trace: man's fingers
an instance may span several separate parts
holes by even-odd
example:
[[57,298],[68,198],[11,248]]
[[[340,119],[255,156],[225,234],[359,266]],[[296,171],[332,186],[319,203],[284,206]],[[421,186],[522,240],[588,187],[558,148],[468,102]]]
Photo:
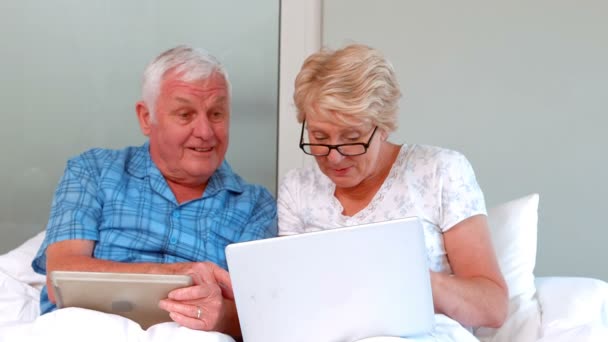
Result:
[[198,278],[193,275],[192,274],[194,282],[200,284],[202,283],[207,284],[216,284],[217,282],[216,278],[214,274],[214,267],[220,267],[210,262],[199,262],[194,266],[192,270]]
[[176,289],[169,292],[168,297],[169,299],[183,301],[188,301],[197,300],[210,297],[216,294],[221,291],[217,285],[201,284],[187,287]]
[[198,308],[201,308],[201,318],[203,315],[203,309],[199,306],[194,305],[192,304],[188,304],[171,300],[161,300],[158,305],[162,309],[167,311],[171,313],[178,313],[182,315],[194,318],[197,318],[198,314]]
[[218,283],[222,291],[223,297],[229,299],[234,300],[234,295],[233,291],[232,284],[229,272],[214,264],[210,264],[214,277]]
[[192,279],[194,284],[204,284],[207,283],[203,281],[201,275],[200,275],[197,273],[190,273],[188,274]]
[[160,301],[158,305],[161,309],[169,312],[171,318],[176,322],[182,325],[193,329],[209,331],[215,329],[218,323],[219,315],[218,317],[219,308],[212,304],[210,306],[203,303],[185,303],[166,299]]
[[222,283],[220,283],[218,284],[221,290],[222,294],[223,297],[229,300],[230,300],[234,301],[235,299],[232,287],[230,285],[226,285]]
[[[219,286],[223,297],[234,301],[234,296],[230,274],[225,270],[213,263],[209,262],[201,262],[194,265],[188,274],[192,277],[194,284],[208,286]],[[174,299],[184,300],[184,297],[193,296],[188,288],[175,290],[170,293],[169,298]]]
[[205,320],[203,315],[200,319],[193,318],[176,312],[170,312],[170,316],[172,320],[181,325],[188,328],[198,330],[210,330],[209,324]]
[[215,279],[219,282],[227,285],[231,287],[231,281],[229,273],[225,270],[217,265],[212,263],[208,263],[208,264]]

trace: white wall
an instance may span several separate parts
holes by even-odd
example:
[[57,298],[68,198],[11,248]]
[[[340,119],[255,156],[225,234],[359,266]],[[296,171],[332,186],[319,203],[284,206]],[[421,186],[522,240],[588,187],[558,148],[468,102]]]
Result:
[[[283,14],[283,26],[296,25],[298,17],[319,14],[312,4],[321,4],[321,18],[307,23],[322,30],[321,45],[336,47],[352,42],[366,43],[381,49],[395,65],[404,94],[401,104],[400,129],[391,139],[398,142],[433,144],[457,149],[465,153],[473,163],[489,206],[532,192],[540,192],[539,233],[536,275],[590,276],[608,280],[608,270],[604,265],[608,252],[604,247],[608,239],[607,226],[603,217],[608,208],[608,183],[604,181],[608,161],[606,157],[608,118],[608,2],[598,0],[566,1],[555,0],[494,2],[470,0],[456,2],[387,0],[308,0],[309,7],[300,4],[300,12],[290,17]],[[281,107],[280,120],[291,123],[287,133],[279,132],[282,144],[296,145],[299,128],[295,122],[293,111]],[[279,178],[288,169],[308,163],[292,155],[297,150],[282,153],[279,149]],[[291,97],[284,85],[292,81],[300,66],[292,63],[288,74],[281,71],[281,101]],[[308,54],[302,49],[294,49],[297,58],[302,61]],[[314,39],[315,29],[304,39]],[[290,47],[282,46],[282,54]]]
[[323,44],[335,48],[354,41],[370,44],[382,50],[394,64],[404,93],[400,115],[401,129],[391,138],[396,142],[433,144],[460,150],[468,156],[475,169],[489,206],[532,192],[540,193],[537,275],[569,275],[592,276],[608,280],[607,259],[608,228],[604,216],[608,208],[608,185],[606,181],[608,133],[608,2],[588,0],[574,1],[541,0],[535,1],[517,0],[500,2],[476,0],[449,1],[349,0],[325,0],[323,8]]
[[[431,1],[282,0],[281,6],[279,134],[256,134],[257,143],[274,153],[274,141],[278,141],[278,165],[265,156],[257,158],[250,151],[249,133],[277,125],[265,116],[272,111],[272,100],[259,105],[261,89],[271,96],[277,76],[273,65],[274,34],[255,34],[272,26],[278,10],[272,0],[265,9],[246,1],[235,14],[231,2],[218,12],[195,0],[185,3],[189,6],[201,6],[201,11],[189,11],[175,5],[147,2],[142,12],[142,2],[92,2],[76,11],[68,0],[50,3],[10,0],[0,4],[2,55],[0,98],[4,109],[0,119],[0,140],[6,151],[0,155],[3,193],[0,197],[0,253],[29,237],[45,224],[51,193],[68,156],[100,143],[113,148],[142,142],[131,107],[138,97],[140,72],[145,62],[163,48],[183,40],[209,49],[226,62],[235,84],[235,99],[244,98],[238,107],[246,122],[233,122],[231,152],[246,155],[236,166],[272,189],[287,170],[311,162],[296,148],[299,131],[292,100],[293,81],[304,58],[321,46],[321,41],[339,46],[350,39],[378,46],[395,63],[406,96],[402,104],[401,130],[393,139],[453,147],[466,153],[474,164],[490,205],[533,191],[541,193],[538,275],[581,275],[608,278],[603,262],[608,255],[602,248],[607,240],[606,225],[600,216],[606,211],[606,157],[607,72],[606,3],[602,1],[516,1],[501,3],[474,1],[451,3]],[[78,39],[86,33],[96,38],[68,45],[60,39]],[[95,112],[105,121],[92,123],[89,113]],[[164,14],[181,18],[177,23],[163,20]],[[75,21],[79,30],[60,28]],[[132,29],[142,36],[130,37],[124,33]],[[76,72],[73,63],[88,67]],[[85,20],[95,14],[102,22]],[[87,53],[82,44],[98,49]],[[150,32],[153,23],[164,25]],[[254,170],[271,164],[271,170]],[[125,63],[110,67],[108,61]],[[184,15],[193,15],[193,20],[183,20]],[[230,13],[227,21],[219,13]],[[265,108],[258,115],[254,108]],[[109,92],[100,97],[100,89]]]
[[303,153],[298,146],[301,126],[297,123],[295,106],[293,100],[294,84],[295,78],[302,64],[306,57],[320,48],[321,44],[321,0],[282,0],[281,5],[281,31],[279,100],[278,161],[277,184],[288,170],[314,161]]
[[157,0],[100,0],[82,1],[5,0],[0,3],[0,35],[2,58],[0,66],[0,190],[0,253],[7,251],[44,228],[47,222],[52,194],[68,158],[92,147],[119,148],[128,145],[139,145],[145,141],[136,121],[134,105],[139,98],[142,71],[150,60],[165,49],[183,43],[206,48],[226,65],[233,87],[231,136],[227,159],[237,171],[249,181],[262,184],[275,192],[277,164],[276,158],[278,91],[279,0],[243,0],[221,1],[185,0],[177,2]]

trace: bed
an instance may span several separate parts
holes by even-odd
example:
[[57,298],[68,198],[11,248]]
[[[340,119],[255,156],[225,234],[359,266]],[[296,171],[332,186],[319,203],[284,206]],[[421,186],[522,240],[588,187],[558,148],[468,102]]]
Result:
[[[479,328],[473,331],[480,341],[554,342],[569,341],[608,341],[608,283],[598,279],[577,277],[534,277],[539,195],[532,194],[502,204],[490,209],[488,213],[493,241],[501,268],[509,287],[509,315],[504,325],[499,329]],[[33,272],[30,263],[44,236],[43,231],[20,246],[0,257],[0,341],[119,341],[179,341],[234,342],[232,338],[221,333],[196,331],[181,327],[174,323],[163,323],[144,330],[134,322],[122,317],[79,308],[62,309],[39,317],[39,292],[46,278]]]

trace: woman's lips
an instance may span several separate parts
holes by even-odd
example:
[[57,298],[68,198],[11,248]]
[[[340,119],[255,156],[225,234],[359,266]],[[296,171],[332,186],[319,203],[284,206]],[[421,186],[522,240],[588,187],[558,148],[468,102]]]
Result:
[[335,174],[338,175],[343,175],[347,173],[350,169],[350,167],[345,167],[347,168],[334,168],[332,169]]

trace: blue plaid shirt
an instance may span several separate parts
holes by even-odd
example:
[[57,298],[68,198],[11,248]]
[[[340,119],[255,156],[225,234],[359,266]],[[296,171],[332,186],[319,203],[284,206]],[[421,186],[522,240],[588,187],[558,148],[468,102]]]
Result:
[[[113,261],[135,263],[139,262],[166,263],[197,261],[211,261],[226,269],[225,247],[231,243],[272,237],[277,235],[277,222],[276,201],[264,187],[249,184],[233,172],[228,163],[224,162],[211,178],[201,198],[179,204],[159,170],[150,158],[148,142],[141,147],[130,147],[120,150],[92,149],[68,161],[65,172],[55,192],[44,241],[32,263],[33,270],[46,275],[46,250],[49,245],[63,240],[80,239],[96,241],[92,257]],[[50,303],[46,287],[42,290],[40,304],[42,314],[55,309],[55,305]]]

